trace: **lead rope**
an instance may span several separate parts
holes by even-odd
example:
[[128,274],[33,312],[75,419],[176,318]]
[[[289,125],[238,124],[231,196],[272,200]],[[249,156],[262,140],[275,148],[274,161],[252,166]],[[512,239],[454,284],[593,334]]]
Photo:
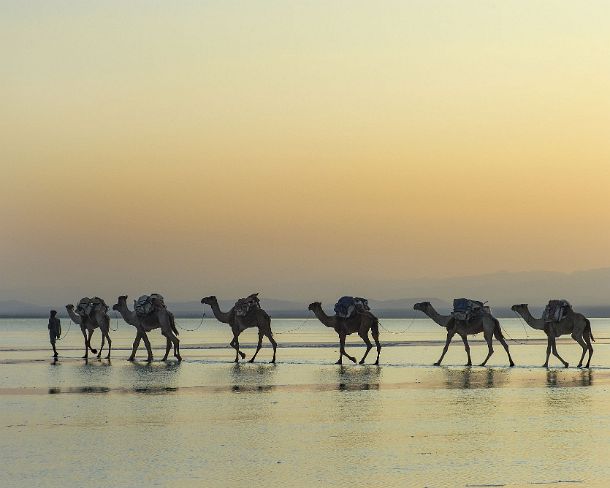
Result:
[[527,340],[529,340],[529,336],[523,319],[517,312],[513,310],[514,313],[517,317],[519,321],[523,327],[526,335]]
[[110,327],[111,331],[115,332],[118,331],[119,327],[119,320],[118,315],[116,311],[114,311],[115,320],[116,328],[114,329],[111,328],[113,327]]
[[304,326],[311,318],[308,317],[303,320],[301,324],[294,328],[287,331],[281,332],[275,332],[275,335],[280,335],[293,333],[299,330],[304,327]]
[[394,335],[403,334],[407,332],[412,326],[416,317],[412,316],[409,324],[404,330],[398,331],[392,331],[390,330],[382,324],[382,323],[378,318],[378,322],[381,328],[386,332]]
[[68,330],[64,333],[66,334],[61,335],[61,337],[57,338],[57,341],[60,341],[64,339],[68,334],[71,328],[72,320],[73,319],[69,318],[69,323]]
[[199,324],[196,328],[190,329],[185,328],[176,323],[176,324],[180,329],[185,331],[192,332],[199,330],[203,324],[205,317],[206,317],[205,310],[204,310],[202,314],[201,320]]

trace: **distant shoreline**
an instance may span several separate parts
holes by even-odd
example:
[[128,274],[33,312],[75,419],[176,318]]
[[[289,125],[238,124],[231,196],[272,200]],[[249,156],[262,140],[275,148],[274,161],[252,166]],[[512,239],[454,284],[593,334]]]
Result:
[[[389,311],[374,311],[375,315],[381,319],[400,319],[404,320],[419,319],[427,319],[426,315],[415,312],[413,315],[404,315],[404,310],[401,314],[399,311],[391,310]],[[272,319],[315,319],[315,315],[286,311],[279,311],[267,310]],[[589,318],[610,318],[610,307],[601,307],[597,308],[579,307],[577,311]],[[22,314],[0,314],[0,319],[37,319],[48,318],[48,313],[26,313]],[[499,308],[493,311],[496,318],[501,319],[513,319],[518,317],[509,310]],[[202,319],[202,313],[190,313],[186,312],[174,314],[177,319]],[[59,309],[59,314],[60,318],[69,318],[67,314]],[[206,312],[205,319],[214,319],[212,314]],[[112,313],[110,317],[115,317]]]

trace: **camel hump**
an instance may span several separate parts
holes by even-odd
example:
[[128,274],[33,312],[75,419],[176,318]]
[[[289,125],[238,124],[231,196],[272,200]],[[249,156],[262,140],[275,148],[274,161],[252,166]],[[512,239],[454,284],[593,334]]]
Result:
[[344,296],[339,299],[335,305],[334,310],[336,315],[342,318],[349,318],[353,316],[357,313],[362,313],[366,312],[370,310],[367,299],[360,297]]
[[81,315],[85,315],[90,316],[94,312],[102,310],[105,314],[109,309],[105,302],[102,298],[98,297],[84,297],[80,299],[76,308],[76,312]]
[[558,322],[562,320],[572,309],[571,304],[567,300],[563,299],[551,299],[547,304],[543,313],[543,319],[546,323],[553,322]]
[[241,298],[237,300],[234,307],[235,313],[239,316],[245,316],[251,311],[255,309],[261,309],[260,305],[260,301],[258,297],[258,293],[254,293],[245,298]]
[[491,314],[491,311],[489,307],[485,305],[486,302],[464,298],[458,298],[453,300],[453,310],[451,316],[457,320],[464,321],[468,321],[486,314]]
[[163,296],[157,293],[153,293],[149,295],[141,295],[138,299],[134,301],[134,307],[137,315],[143,317],[148,315],[158,310],[166,308]]

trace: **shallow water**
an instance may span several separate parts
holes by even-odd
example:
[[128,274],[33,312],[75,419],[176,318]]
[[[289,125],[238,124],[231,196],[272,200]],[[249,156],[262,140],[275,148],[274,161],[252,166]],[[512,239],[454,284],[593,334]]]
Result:
[[[266,364],[272,354],[267,344],[258,357],[262,363],[234,365],[228,327],[207,320],[197,332],[180,331],[184,362],[126,362],[135,330],[121,322],[113,334],[113,360],[82,360],[82,337],[75,325],[59,344],[61,357],[56,363],[50,359],[45,320],[0,320],[4,340],[0,354],[0,408],[2,413],[0,451],[5,466],[0,472],[0,486],[48,486],[79,487],[96,482],[114,486],[270,486],[343,486],[356,483],[371,486],[605,486],[609,475],[610,411],[610,319],[593,320],[593,332],[597,340],[591,370],[540,368],[545,352],[544,336],[532,330],[525,331],[518,320],[501,320],[517,367],[508,369],[504,351],[498,343],[488,368],[462,366],[466,357],[460,340],[454,342],[441,368],[430,366],[440,355],[445,332],[427,320],[383,320],[381,366],[332,365],[338,356],[335,334],[314,320],[275,320],[273,325],[279,344],[277,365]],[[579,346],[562,340],[558,351],[573,365],[579,360]],[[487,347],[475,338],[471,349],[474,362],[483,360]],[[158,332],[151,335],[157,361],[162,356],[164,343]],[[257,334],[246,330],[242,342],[249,357]],[[347,349],[358,357],[365,351],[354,338]],[[183,328],[196,328],[200,320],[178,320]],[[93,340],[97,347],[100,337],[97,331]]]

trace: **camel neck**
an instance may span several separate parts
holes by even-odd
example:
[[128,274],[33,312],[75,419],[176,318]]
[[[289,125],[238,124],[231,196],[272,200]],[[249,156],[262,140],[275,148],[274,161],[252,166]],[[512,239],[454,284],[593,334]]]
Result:
[[70,318],[73,322],[79,325],[81,325],[82,321],[82,318],[78,314],[73,311],[75,310],[71,308],[67,308],[67,311]]
[[528,307],[526,306],[516,311],[525,321],[529,326],[535,329],[543,330],[545,325],[544,320],[534,318],[530,312]]
[[130,311],[128,308],[126,303],[120,303],[119,306],[118,310],[124,321],[131,325],[137,325],[138,321],[135,311]]
[[328,316],[324,311],[321,306],[322,305],[318,305],[313,308],[313,312],[320,321],[326,326],[331,328],[335,328],[336,324],[336,316]]
[[233,310],[232,308],[229,312],[223,312],[220,308],[218,303],[215,299],[213,302],[209,304],[216,319],[223,323],[230,323]]
[[451,319],[451,315],[442,315],[436,311],[432,305],[429,305],[423,312],[436,323],[441,326],[446,327]]

